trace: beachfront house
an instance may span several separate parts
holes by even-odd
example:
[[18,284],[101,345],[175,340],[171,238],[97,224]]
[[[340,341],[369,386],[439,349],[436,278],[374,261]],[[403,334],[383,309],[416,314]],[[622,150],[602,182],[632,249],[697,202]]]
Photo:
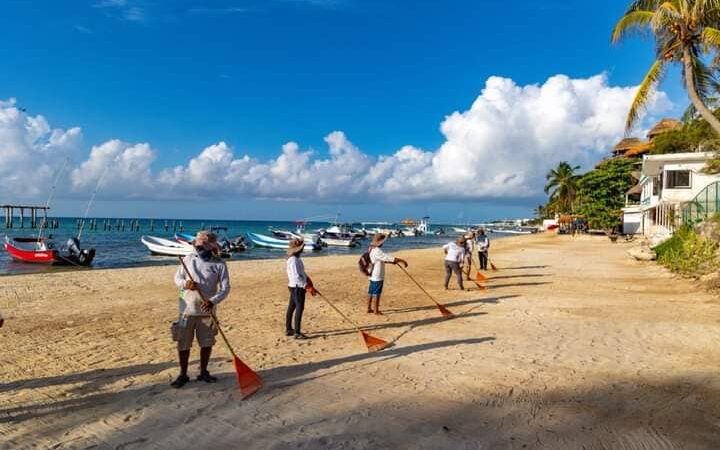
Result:
[[661,240],[671,235],[675,228],[683,223],[691,223],[705,219],[719,210],[720,196],[719,188],[720,182],[720,174],[703,174],[703,169],[708,161],[715,155],[711,152],[693,152],[643,156],[639,182],[626,193],[626,206],[623,210],[623,231],[627,234],[641,234]]

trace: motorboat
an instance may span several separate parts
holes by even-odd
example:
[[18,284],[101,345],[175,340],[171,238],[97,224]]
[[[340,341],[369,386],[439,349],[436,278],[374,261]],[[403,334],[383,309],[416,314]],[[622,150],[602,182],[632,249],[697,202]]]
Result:
[[[289,246],[290,239],[282,239],[278,237],[265,235],[256,233],[247,233],[249,239],[255,246],[260,247],[280,249],[287,249]],[[310,242],[311,243],[305,242],[305,247],[310,250],[320,250],[322,247]]]
[[176,241],[153,236],[142,235],[141,237],[141,241],[153,255],[164,256],[185,256],[191,254],[194,250],[193,246],[188,242]]
[[85,249],[81,249],[80,244],[78,239],[73,237],[69,239],[64,247],[60,249],[56,248],[51,238],[33,237],[22,237],[10,238],[5,235],[5,240],[4,247],[13,260],[21,262],[30,263],[61,265],[89,266],[94,258],[95,254],[95,248]]

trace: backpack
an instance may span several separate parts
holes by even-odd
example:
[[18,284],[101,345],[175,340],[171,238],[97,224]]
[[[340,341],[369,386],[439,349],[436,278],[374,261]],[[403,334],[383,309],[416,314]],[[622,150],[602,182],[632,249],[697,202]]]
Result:
[[358,268],[361,273],[366,276],[370,276],[371,274],[372,265],[370,255],[370,249],[369,249],[363,253],[358,261]]

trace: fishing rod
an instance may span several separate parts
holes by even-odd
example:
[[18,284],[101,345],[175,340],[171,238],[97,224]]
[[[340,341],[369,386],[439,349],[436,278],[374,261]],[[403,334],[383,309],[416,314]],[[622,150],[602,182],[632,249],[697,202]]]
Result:
[[100,185],[102,181],[109,169],[109,164],[103,172],[99,178],[96,185],[94,190],[88,203],[82,220],[80,226],[77,237],[78,242],[79,241],[84,227],[84,225],[88,215],[90,207],[94,200],[99,189]]
[[[45,206],[45,211],[47,211],[54,195],[55,190],[60,176],[69,162],[69,158],[66,157],[61,167],[58,171],[53,181],[50,193]],[[38,233],[38,242],[42,237],[46,220],[42,221]]]

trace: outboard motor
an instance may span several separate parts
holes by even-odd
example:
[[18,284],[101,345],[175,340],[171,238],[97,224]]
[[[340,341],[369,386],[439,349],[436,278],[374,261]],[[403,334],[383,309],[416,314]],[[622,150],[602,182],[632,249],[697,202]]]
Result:
[[69,238],[66,244],[67,250],[69,255],[73,257],[79,258],[81,252],[79,240],[77,238],[73,237],[74,238]]

